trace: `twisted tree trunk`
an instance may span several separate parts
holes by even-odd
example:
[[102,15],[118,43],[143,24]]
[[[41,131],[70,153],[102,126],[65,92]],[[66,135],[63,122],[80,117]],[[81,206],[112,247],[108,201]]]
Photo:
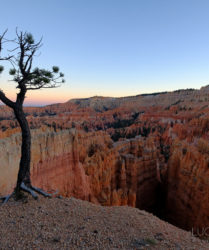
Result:
[[[9,40],[4,38],[7,30],[0,36],[0,61],[7,61],[11,63],[12,67],[8,73],[13,76],[12,80],[16,83],[19,90],[17,97],[15,102],[6,97],[3,91],[0,88],[0,100],[9,107],[13,109],[16,118],[21,128],[22,135],[21,156],[17,181],[16,187],[13,193],[4,197],[0,197],[0,200],[4,200],[5,204],[14,193],[15,193],[17,197],[21,198],[21,190],[29,193],[36,199],[39,197],[35,194],[38,193],[47,197],[51,197],[52,195],[45,192],[39,188],[33,187],[31,183],[30,172],[31,150],[31,135],[29,126],[25,115],[23,109],[23,105],[26,93],[29,90],[36,90],[44,88],[54,88],[60,86],[60,84],[64,82],[64,74],[60,72],[58,66],[53,66],[51,70],[47,70],[38,68],[32,69],[33,60],[35,55],[37,51],[42,45],[42,38],[39,42],[35,43],[33,37],[30,33],[26,32],[20,32],[16,31],[17,38],[13,40]],[[1,56],[2,48],[2,44],[8,42],[14,42],[16,47],[12,50],[7,50],[10,52],[8,56],[4,57]],[[4,69],[4,67],[0,65],[0,74]]]
[[21,157],[19,165],[19,169],[16,188],[16,193],[19,193],[20,191],[21,184],[24,183],[27,187],[31,187],[30,170],[31,150],[31,135],[29,126],[25,115],[23,109],[24,108],[20,105],[21,106],[16,106],[14,109],[15,116],[21,128],[22,136],[21,155]]

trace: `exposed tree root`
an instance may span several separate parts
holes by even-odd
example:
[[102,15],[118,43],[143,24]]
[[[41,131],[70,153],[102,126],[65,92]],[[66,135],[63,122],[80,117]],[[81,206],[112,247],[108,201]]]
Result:
[[50,194],[46,192],[39,188],[35,187],[32,186],[32,189],[38,193],[44,196],[45,197],[52,197],[52,194]]
[[20,188],[19,192],[18,192],[15,190],[12,194],[2,197],[0,197],[0,200],[3,200],[2,204],[3,204],[7,203],[10,198],[14,195],[16,200],[20,200],[26,197],[20,192],[21,191],[23,191],[29,193],[33,198],[37,200],[38,199],[38,195],[35,193],[38,193],[44,196],[45,197],[51,197],[57,194],[58,192],[57,190],[55,193],[51,194],[48,193],[39,188],[31,186],[30,187],[26,186],[24,182],[22,182],[20,186]]
[[7,203],[10,198],[11,198],[14,193],[14,191],[12,194],[2,197],[0,197],[1,200],[3,200],[2,204],[3,204]]
[[32,188],[27,187],[24,183],[25,182],[22,182],[20,188],[21,186],[21,190],[25,191],[31,194],[34,199],[38,199],[38,195],[34,192]]

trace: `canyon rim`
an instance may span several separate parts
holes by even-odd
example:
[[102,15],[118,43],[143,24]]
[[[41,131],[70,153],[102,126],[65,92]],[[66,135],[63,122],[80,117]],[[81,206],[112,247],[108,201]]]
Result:
[[[59,195],[66,197],[74,197],[105,206],[120,206],[127,205],[148,211],[169,222],[183,229],[195,232],[209,226],[209,85],[198,90],[194,89],[189,89],[119,98],[102,97],[98,96],[82,99],[74,99],[62,104],[55,104],[42,107],[25,107],[25,111],[32,133],[32,151],[31,174],[33,184],[49,192],[59,190]],[[14,188],[17,176],[21,140],[20,131],[11,110],[4,106],[0,106],[0,152],[1,156],[0,173],[0,195],[6,195]]]

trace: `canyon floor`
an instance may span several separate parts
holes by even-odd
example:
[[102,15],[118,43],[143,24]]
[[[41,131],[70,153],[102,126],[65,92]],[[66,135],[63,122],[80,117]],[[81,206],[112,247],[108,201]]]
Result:
[[56,198],[48,199],[40,197],[39,200],[34,200],[30,197],[23,202],[16,202],[11,200],[6,204],[0,207],[0,249],[177,249],[209,249],[209,243],[192,236],[191,232],[187,232],[161,220],[149,213],[135,208],[125,206],[115,207],[105,207],[73,198]]

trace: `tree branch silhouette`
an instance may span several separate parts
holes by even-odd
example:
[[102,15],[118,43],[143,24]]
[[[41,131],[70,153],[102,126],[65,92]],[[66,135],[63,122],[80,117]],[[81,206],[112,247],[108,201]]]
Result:
[[[45,196],[49,196],[50,195],[38,188],[32,186],[31,182],[30,173],[31,149],[31,135],[29,126],[23,110],[23,105],[27,91],[30,90],[38,90],[44,88],[55,88],[60,87],[63,82],[64,84],[64,74],[59,71],[59,67],[53,66],[51,70],[42,69],[37,67],[33,69],[33,61],[36,54],[42,45],[42,38],[36,43],[31,33],[19,31],[16,28],[16,35],[15,39],[11,40],[5,38],[7,31],[6,29],[0,37],[0,62],[9,61],[12,67],[9,71],[9,74],[13,77],[12,81],[16,83],[16,88],[20,90],[17,94],[16,101],[14,102],[7,97],[1,89],[0,92],[0,100],[6,105],[13,109],[16,118],[20,126],[22,134],[21,156],[16,186],[14,192],[16,198],[20,198],[23,196],[21,191],[29,192],[35,199],[38,196],[33,192],[37,192]],[[9,54],[7,55],[3,55],[3,46],[7,43],[11,43],[15,45],[14,49],[8,50]],[[11,196],[10,194],[2,199],[7,202]],[[4,67],[0,64],[0,73],[4,72]]]

